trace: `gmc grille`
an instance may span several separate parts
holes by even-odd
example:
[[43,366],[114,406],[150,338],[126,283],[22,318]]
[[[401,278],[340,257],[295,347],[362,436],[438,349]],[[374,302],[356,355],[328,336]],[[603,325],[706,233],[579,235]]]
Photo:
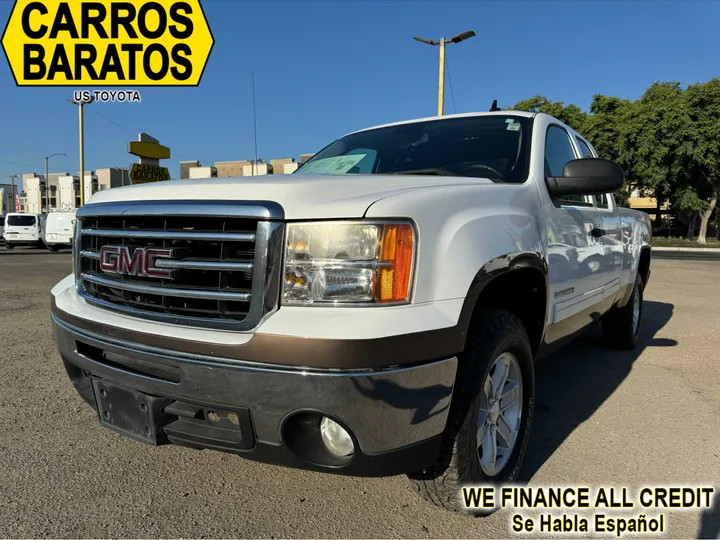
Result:
[[[75,242],[75,271],[79,294],[90,304],[141,318],[182,325],[231,330],[249,330],[257,326],[264,316],[278,307],[280,289],[283,226],[274,219],[282,218],[282,209],[274,203],[246,203],[165,201],[90,204],[78,209]],[[126,258],[145,248],[172,250],[172,255],[155,259],[153,265],[162,274],[171,274],[168,278],[147,277],[126,264],[119,271],[110,269],[100,267],[103,246],[107,252],[123,250]]]

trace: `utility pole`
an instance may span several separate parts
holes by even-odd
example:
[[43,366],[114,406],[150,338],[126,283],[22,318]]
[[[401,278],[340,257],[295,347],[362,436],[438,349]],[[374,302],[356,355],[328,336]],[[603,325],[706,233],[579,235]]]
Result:
[[21,174],[16,174],[14,175],[10,175],[12,188],[12,203],[13,211],[17,213],[18,209],[16,203],[16,195],[15,182],[15,178],[21,178]]
[[46,210],[48,214],[50,211],[49,194],[50,190],[49,177],[48,162],[51,157],[59,155],[66,156],[66,153],[55,153],[45,157],[45,194]]
[[438,116],[442,116],[444,112],[444,89],[445,67],[445,38],[440,38],[440,51],[439,55],[440,59],[439,64],[439,73],[438,96]]
[[77,101],[68,99],[69,102],[78,105],[79,109],[79,147],[80,169],[80,179],[79,183],[80,191],[80,206],[83,206],[85,202],[85,197],[84,186],[85,182],[84,159],[84,116],[83,111],[84,105],[92,103],[94,101],[94,97],[90,96],[88,100],[81,100]]
[[253,176],[255,176],[257,171],[258,154],[257,147],[257,133],[256,110],[255,87],[255,77],[253,71],[252,76],[253,102],[254,131],[254,142],[255,158],[253,164]]
[[438,98],[438,116],[443,116],[444,110],[444,91],[445,57],[445,46],[449,43],[459,43],[476,35],[474,31],[466,31],[448,39],[442,38],[438,41],[415,36],[413,39],[420,42],[433,46],[439,45],[440,47]]

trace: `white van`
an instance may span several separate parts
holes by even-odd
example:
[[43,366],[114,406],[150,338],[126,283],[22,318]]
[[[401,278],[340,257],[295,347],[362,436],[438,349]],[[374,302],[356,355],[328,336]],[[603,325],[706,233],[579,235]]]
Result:
[[4,243],[7,249],[12,249],[16,246],[23,245],[42,247],[42,239],[41,235],[42,227],[42,217],[38,214],[10,213],[5,216],[3,235]]
[[58,249],[71,247],[72,243],[73,226],[75,218],[75,211],[70,212],[53,212],[47,215],[42,235],[42,239],[49,250],[53,251],[57,251]]

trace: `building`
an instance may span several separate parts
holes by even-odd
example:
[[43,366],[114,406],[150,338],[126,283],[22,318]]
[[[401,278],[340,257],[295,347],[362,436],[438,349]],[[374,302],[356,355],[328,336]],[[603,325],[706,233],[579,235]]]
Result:
[[37,214],[43,213],[44,201],[43,203],[44,185],[44,178],[36,176],[23,178],[24,189],[20,198],[21,212]]
[[[0,184],[0,216],[15,211],[15,206],[13,200],[13,188],[12,184]],[[15,187],[16,193],[19,193],[17,185]]]
[[180,167],[180,179],[190,179],[190,169],[200,167],[200,162],[197,160],[193,160],[191,161],[182,161],[179,163]]
[[646,197],[644,193],[637,187],[631,188],[628,200],[628,205],[630,208],[643,211],[649,214],[653,220],[657,219],[658,210],[662,218],[669,217],[670,207],[668,200],[666,201],[658,207],[657,199],[653,197]]
[[[98,176],[91,171],[85,171],[84,188],[84,200],[86,201],[90,199],[94,193],[98,191]],[[76,196],[76,208],[78,208],[82,205],[78,193]]]
[[79,195],[79,176],[65,175],[65,176],[58,178],[58,193],[56,209],[65,210],[70,210],[80,206]]
[[234,177],[243,176],[244,167],[253,163],[249,160],[238,160],[234,161],[227,161],[215,162],[215,167],[217,170],[217,177]]
[[212,178],[217,177],[217,171],[216,167],[207,166],[205,167],[191,167],[189,170],[189,179],[199,179]]
[[242,176],[259,176],[268,175],[270,171],[268,164],[263,162],[253,163],[251,162],[243,166]]
[[285,174],[285,165],[295,163],[295,158],[282,158],[278,159],[270,159],[270,172],[273,174]]
[[97,186],[98,190],[105,190],[117,187],[131,185],[128,168],[123,168],[116,167],[112,168],[107,168],[97,169],[95,173],[97,176]]
[[[81,207],[79,176],[66,173],[55,173],[49,174],[47,183],[44,175],[37,175],[33,173],[22,174],[22,190],[19,194],[21,212],[30,213],[46,213],[61,210],[71,210]],[[113,187],[120,187],[124,183],[129,184],[129,175],[127,169],[117,168],[100,169],[96,172],[90,171],[85,171],[85,201],[101,189],[109,189]],[[100,183],[98,173],[102,179],[102,188]]]

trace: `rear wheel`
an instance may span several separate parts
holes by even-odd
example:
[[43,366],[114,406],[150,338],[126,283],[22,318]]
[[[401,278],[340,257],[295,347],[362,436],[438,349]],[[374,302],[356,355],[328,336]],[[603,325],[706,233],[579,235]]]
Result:
[[[461,488],[466,485],[511,483],[517,478],[526,451],[532,420],[534,397],[534,373],[532,352],[527,334],[520,320],[509,312],[489,308],[477,314],[467,340],[465,351],[459,361],[453,398],[438,462],[433,466],[408,475],[419,495],[434,505],[453,511],[469,511],[463,506]],[[470,511],[477,514],[487,514],[493,510]]]
[[52,252],[57,252],[59,250],[58,246],[54,245],[47,246],[47,248]]
[[620,308],[616,307],[609,312],[603,321],[602,327],[603,335],[603,339],[606,345],[612,348],[624,350],[628,350],[632,349],[637,345],[642,321],[643,307],[643,297],[644,287],[642,278],[638,275],[630,298],[625,306]]
[[5,246],[7,250],[11,250],[14,249],[14,245],[10,244],[5,244]]

